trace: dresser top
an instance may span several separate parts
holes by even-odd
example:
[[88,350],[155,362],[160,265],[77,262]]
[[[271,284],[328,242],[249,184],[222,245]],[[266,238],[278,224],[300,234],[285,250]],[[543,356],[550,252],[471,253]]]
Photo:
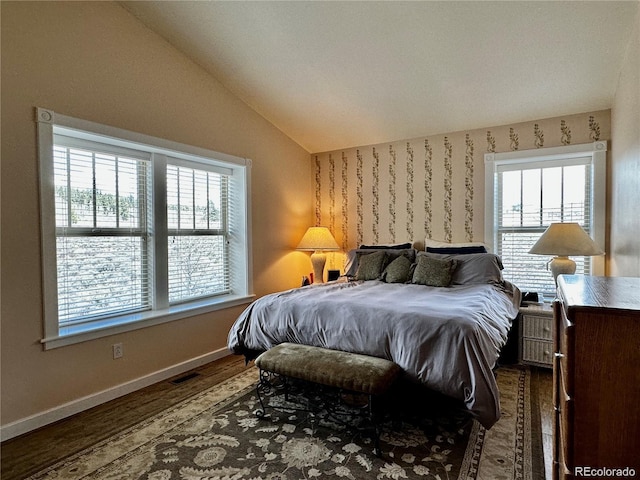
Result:
[[640,278],[632,277],[608,277],[577,275],[559,275],[558,280],[558,287],[567,307],[574,308],[589,307],[636,311],[640,312]]

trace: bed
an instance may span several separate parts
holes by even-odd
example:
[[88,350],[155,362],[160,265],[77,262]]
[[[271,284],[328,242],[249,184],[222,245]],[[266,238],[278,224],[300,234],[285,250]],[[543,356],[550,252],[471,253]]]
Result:
[[391,360],[401,367],[406,378],[461,401],[476,419],[488,429],[500,418],[499,395],[493,370],[512,323],[518,312],[520,293],[516,287],[503,280],[501,273],[502,265],[498,256],[487,253],[449,251],[436,253],[403,249],[358,249],[349,253],[348,280],[313,285],[267,295],[249,305],[231,328],[228,339],[229,349],[250,359],[284,341],[374,356]]

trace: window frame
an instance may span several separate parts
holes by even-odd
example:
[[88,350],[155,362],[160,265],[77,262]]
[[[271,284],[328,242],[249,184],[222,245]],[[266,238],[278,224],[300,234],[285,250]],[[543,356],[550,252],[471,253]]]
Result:
[[[251,236],[251,160],[75,118],[59,114],[51,110],[36,107],[37,140],[39,161],[43,314],[43,337],[41,341],[45,350],[147,327],[248,303],[253,299]],[[115,316],[61,328],[58,319],[54,163],[53,156],[54,134],[69,135],[82,139],[101,142],[151,153],[153,193],[151,212],[166,212],[166,184],[158,180],[162,174],[166,175],[166,165],[174,160],[225,172],[230,175],[232,203],[238,214],[233,216],[229,225],[229,261],[233,263],[230,285],[231,293],[169,305],[166,273],[156,273],[153,290],[155,299],[151,310]],[[164,255],[166,264],[168,232],[165,215],[155,215],[160,221],[153,225],[152,240],[156,257]]]
[[[500,206],[495,194],[497,187],[498,171],[500,166],[507,165],[523,165],[540,164],[541,168],[550,167],[555,162],[573,159],[590,158],[591,181],[590,202],[591,206],[590,221],[592,228],[591,236],[596,243],[604,249],[606,248],[606,207],[607,141],[598,141],[593,143],[498,153],[488,153],[484,155],[485,169],[485,208],[484,241],[490,251],[496,252],[496,245],[498,229],[498,217],[496,209]],[[589,264],[589,275],[605,275],[605,255],[591,257]]]

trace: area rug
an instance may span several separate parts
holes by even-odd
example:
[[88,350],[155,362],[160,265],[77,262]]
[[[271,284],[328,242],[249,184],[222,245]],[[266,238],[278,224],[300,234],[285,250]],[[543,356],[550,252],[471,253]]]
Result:
[[[381,437],[382,456],[374,456],[371,436],[366,430],[317,415],[294,411],[272,411],[267,419],[258,419],[254,413],[260,406],[254,391],[258,373],[251,369],[203,392],[94,446],[33,475],[28,479],[173,480],[290,480],[320,478],[373,479],[494,479],[535,479],[531,459],[542,454],[531,450],[540,444],[535,438],[541,432],[532,423],[530,384],[530,373],[527,369],[501,368],[498,372],[498,382],[501,394],[501,420],[488,431],[461,412],[444,414],[442,409],[424,405],[424,415],[417,421],[397,421],[385,423]],[[266,400],[278,406],[283,399],[274,395]]]

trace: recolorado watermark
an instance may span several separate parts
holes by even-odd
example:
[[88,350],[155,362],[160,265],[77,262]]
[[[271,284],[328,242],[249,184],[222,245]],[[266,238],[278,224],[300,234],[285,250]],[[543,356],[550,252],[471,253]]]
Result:
[[630,467],[620,468],[597,467],[597,468],[586,466],[576,466],[574,469],[574,475],[577,477],[583,477],[626,478],[632,478],[636,476],[636,470]]

